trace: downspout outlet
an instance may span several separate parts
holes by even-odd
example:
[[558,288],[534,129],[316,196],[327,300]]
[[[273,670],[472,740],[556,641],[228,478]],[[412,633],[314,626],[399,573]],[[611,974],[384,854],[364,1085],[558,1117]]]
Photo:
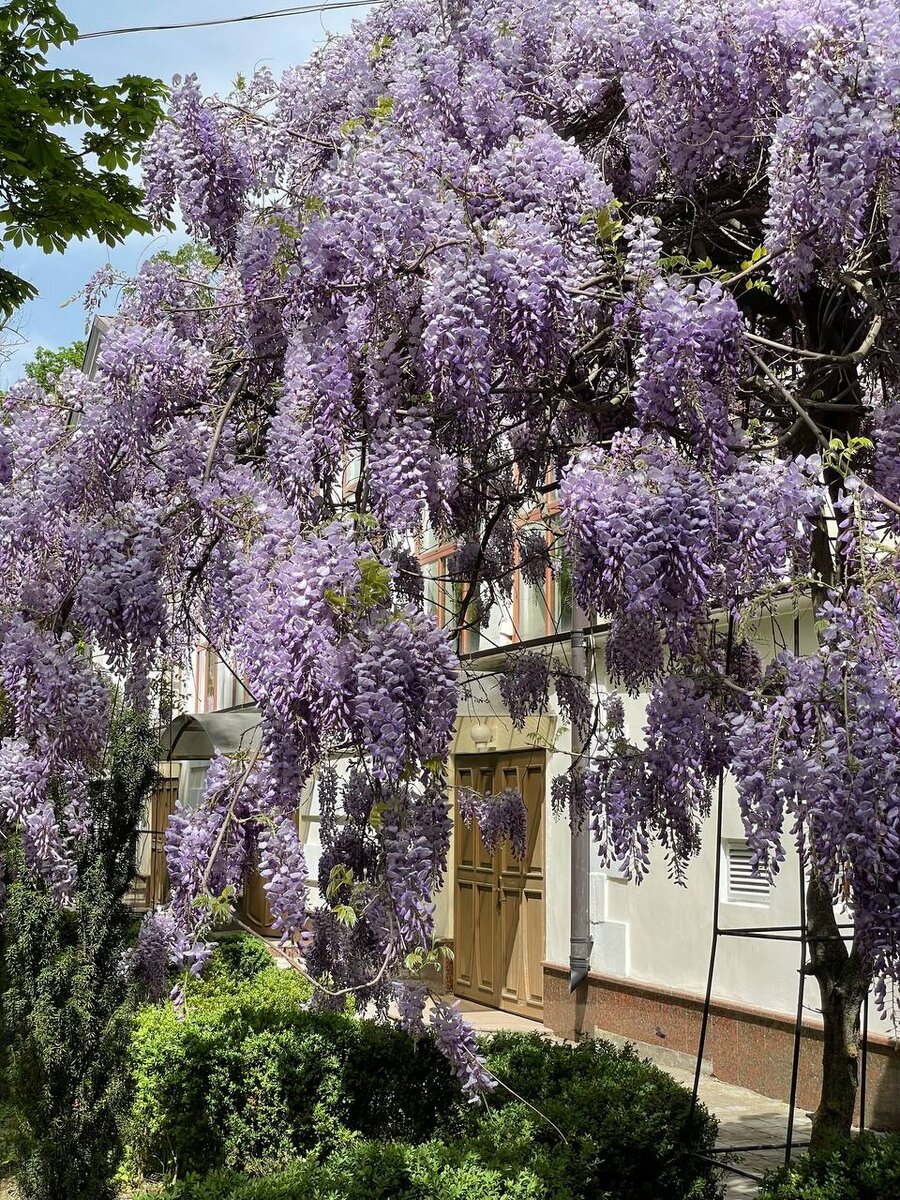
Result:
[[572,938],[570,945],[569,978],[569,990],[570,994],[576,991],[586,978],[590,969],[590,960],[593,943],[593,938],[581,939]]

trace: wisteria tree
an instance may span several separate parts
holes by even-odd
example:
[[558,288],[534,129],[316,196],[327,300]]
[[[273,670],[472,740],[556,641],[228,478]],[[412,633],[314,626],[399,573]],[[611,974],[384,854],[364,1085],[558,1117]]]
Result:
[[[897,299],[900,286],[900,41],[894,0],[645,0],[606,6],[583,0],[392,0],[278,82],[263,69],[225,98],[204,98],[194,77],[175,81],[169,114],[144,157],[148,203],[161,221],[178,206],[189,233],[214,248],[215,262],[151,262],[125,287],[93,381],[69,370],[50,392],[26,383],[6,398],[2,433],[3,597],[2,681],[12,727],[0,750],[0,796],[6,821],[22,823],[26,849],[62,899],[72,885],[70,844],[85,813],[50,800],[103,741],[106,713],[89,647],[126,679],[135,704],[199,632],[236,657],[262,715],[259,747],[212,764],[202,806],[177,812],[168,833],[172,910],[144,927],[139,957],[157,978],[166,961],[200,969],[210,917],[232,903],[249,860],[258,861],[280,931],[298,944],[321,1004],[341,1004],[348,990],[383,1013],[393,997],[408,1029],[422,1031],[425,995],[416,971],[433,956],[433,895],[445,873],[449,840],[445,763],[465,674],[455,653],[459,631],[481,627],[510,590],[513,565],[544,572],[546,540],[516,533],[517,512],[548,505],[558,486],[563,540],[580,606],[610,624],[606,665],[621,691],[649,693],[643,741],[626,738],[617,693],[598,705],[578,678],[531,655],[514,660],[506,689],[518,721],[555,691],[587,742],[554,797],[593,829],[598,851],[641,877],[658,842],[677,877],[697,849],[715,778],[731,770],[759,870],[776,870],[790,838],[806,863],[812,972],[820,983],[827,1042],[815,1144],[849,1133],[856,1087],[860,1001],[872,981],[882,1009],[895,1012],[900,955],[900,609],[896,548],[900,493]],[[756,622],[791,594],[818,610],[818,651],[762,663],[752,644]],[[413,540],[425,522],[459,546],[448,571],[461,601],[442,630],[425,607]],[[316,773],[324,831],[319,908],[307,913],[307,873],[292,813]],[[438,1004],[433,1031],[470,1089],[490,1085],[459,1014]],[[492,805],[464,796],[494,837],[519,836],[514,796]],[[837,905],[853,915],[852,945],[839,937]],[[90,284],[89,302],[117,282],[108,272]],[[359,475],[352,490],[341,486],[346,463]]]

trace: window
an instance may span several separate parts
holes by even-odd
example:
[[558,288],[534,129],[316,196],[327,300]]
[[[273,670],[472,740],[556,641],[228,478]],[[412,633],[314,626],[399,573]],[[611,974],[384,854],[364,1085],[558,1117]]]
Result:
[[518,640],[526,641],[547,636],[547,631],[548,610],[547,587],[545,583],[539,584],[531,583],[520,577],[519,581],[516,629]]
[[426,522],[419,539],[419,553],[423,558],[433,551],[438,549],[441,543],[433,527],[430,522]]
[[[473,596],[472,600],[467,607],[465,615],[465,627],[460,636],[460,653],[473,653],[481,648],[481,634],[477,601],[477,597]],[[454,605],[453,613],[456,620],[462,612],[463,601],[467,591],[467,586],[461,583],[453,583]]]
[[195,677],[196,711],[205,712],[214,710],[217,706],[218,657],[215,651],[208,645],[200,645],[196,651],[195,664]]
[[186,806],[192,809],[198,808],[202,802],[209,760],[188,762],[183,763],[181,785],[179,791],[179,797]]
[[231,677],[232,685],[232,691],[231,702],[232,706],[241,706],[252,702],[252,698],[248,690],[243,681],[240,671],[240,667],[236,658],[233,658],[229,673]]
[[542,520],[531,518],[520,527],[520,534],[538,532],[543,534],[548,548],[549,562],[543,581],[536,583],[526,581],[520,573],[516,573],[514,612],[515,640],[523,641],[570,632],[572,616],[572,595],[570,563],[563,553],[561,535]]
[[767,905],[771,889],[771,880],[769,874],[755,872],[752,865],[752,851],[747,842],[743,840],[730,840],[723,843],[726,873],[726,898],[728,902]]
[[556,568],[553,583],[553,608],[556,631],[560,633],[570,633],[572,626],[572,580],[570,559],[562,552],[562,538],[557,538],[552,549]]
[[342,487],[343,497],[351,496],[355,493],[361,472],[362,460],[359,452],[355,451],[346,459],[343,474]]
[[[461,608],[465,585],[449,580],[449,560],[456,551],[456,543],[439,544],[433,532],[427,527],[419,543],[419,560],[422,568],[424,584],[424,610],[433,616],[441,628],[454,626]],[[477,625],[477,613],[473,600],[466,612],[466,627],[460,639],[460,653],[471,653],[480,647],[480,632]]]

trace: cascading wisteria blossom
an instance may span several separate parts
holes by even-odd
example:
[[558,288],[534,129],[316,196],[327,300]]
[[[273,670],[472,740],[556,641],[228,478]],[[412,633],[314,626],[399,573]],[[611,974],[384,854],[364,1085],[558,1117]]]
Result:
[[542,714],[547,708],[550,685],[550,671],[546,658],[538,654],[524,653],[509,659],[505,672],[499,680],[498,689],[516,728],[522,728],[529,714]]
[[470,826],[476,823],[482,842],[489,853],[494,854],[502,844],[508,844],[512,855],[521,861],[525,858],[527,850],[527,833],[528,813],[521,792],[510,787],[496,794],[479,794],[468,788],[460,788],[457,794],[457,806],[461,821]]
[[492,1090],[496,1085],[496,1081],[489,1073],[484,1064],[484,1057],[479,1053],[477,1040],[473,1031],[459,1012],[458,1001],[451,1005],[442,1000],[434,1004],[430,1017],[430,1027],[438,1047],[447,1057],[466,1091],[470,1092],[470,1102],[477,1102],[480,1093]]
[[[305,969],[323,985],[317,1002],[340,1005],[348,989],[384,1014],[394,998],[419,1033],[423,1009],[407,961],[427,960],[449,841],[445,767],[457,717],[459,656],[475,632],[490,634],[493,605],[520,605],[513,564],[554,603],[570,578],[578,604],[607,629],[607,681],[629,693],[650,692],[644,740],[630,739],[617,694],[595,715],[587,687],[558,664],[518,651],[497,690],[518,727],[551,702],[589,744],[553,794],[578,823],[588,812],[603,853],[640,876],[657,841],[678,874],[697,847],[712,778],[726,764],[737,775],[753,846],[768,863],[792,820],[824,884],[850,906],[866,971],[897,979],[899,915],[883,903],[900,816],[876,777],[892,778],[897,562],[887,533],[896,529],[900,228],[900,37],[893,0],[627,0],[612,7],[581,0],[389,0],[279,80],[263,69],[227,98],[205,97],[192,75],[175,83],[170,114],[144,157],[148,204],[159,219],[175,213],[208,247],[186,264],[151,261],[126,285],[92,379],[67,370],[48,393],[29,382],[6,394],[0,422],[0,806],[4,827],[23,826],[50,885],[66,893],[68,841],[90,814],[71,781],[104,740],[110,667],[139,701],[200,630],[234,660],[260,711],[258,731],[232,764],[217,763],[199,808],[178,810],[168,832],[173,927],[146,939],[192,970],[201,964],[211,915],[232,903],[248,863],[259,863],[282,935],[302,946]],[[751,632],[787,591],[829,602],[820,650],[804,659],[782,658],[762,684]],[[315,783],[323,814],[318,903],[312,906],[294,815]],[[431,1028],[469,1086],[486,1083],[458,1013],[436,1007]],[[84,291],[91,307],[119,280],[106,268]],[[836,670],[858,694],[843,714],[834,705]],[[444,549],[423,572],[413,552],[431,543]],[[819,737],[807,715],[821,703],[831,734]],[[837,748],[853,746],[853,771],[839,769]]]
[[[695,646],[714,610],[731,607],[801,570],[808,554],[810,527],[805,519],[815,512],[815,490],[802,462],[796,465],[773,461],[751,468],[732,455],[715,482],[697,463],[655,434],[632,432],[615,437],[609,449],[583,453],[566,474],[561,489],[564,516],[577,564],[573,583],[583,605],[620,622],[613,629],[612,670],[628,687],[638,686],[657,672],[654,626],[661,628],[670,651],[680,655]],[[647,639],[642,650],[636,644],[641,624]]]
[[557,705],[563,718],[584,737],[589,734],[593,720],[594,711],[590,689],[585,680],[577,676],[564,664],[556,664],[553,674],[553,681]]
[[174,948],[177,937],[176,917],[169,913],[158,911],[150,914],[142,921],[132,962],[132,967],[150,999],[155,1000],[162,999],[170,989],[168,983]]
[[617,864],[638,880],[649,868],[648,845],[653,838],[660,840],[675,878],[682,882],[687,864],[700,847],[702,824],[710,810],[712,784],[728,761],[724,724],[709,696],[704,694],[692,679],[672,674],[651,690],[646,717],[643,748],[621,743],[615,736],[585,781],[595,834],[604,862]]
[[807,829],[810,869],[835,893],[853,898],[855,923],[861,940],[871,953],[876,973],[876,996],[882,1006],[895,1005],[900,976],[896,957],[900,879],[900,839],[897,828],[900,763],[900,701],[892,684],[900,662],[900,606],[893,586],[886,594],[854,592],[848,604],[826,601],[821,612],[823,627],[819,655],[803,659],[785,650],[768,669],[759,697],[750,709],[735,719],[733,750],[739,797],[755,858],[764,869],[775,873],[784,857],[783,837],[786,823]]

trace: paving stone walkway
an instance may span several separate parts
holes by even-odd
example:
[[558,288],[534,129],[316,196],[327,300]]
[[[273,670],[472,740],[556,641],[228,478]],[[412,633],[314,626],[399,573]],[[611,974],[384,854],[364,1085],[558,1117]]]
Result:
[[[719,1120],[718,1145],[722,1147],[748,1147],[729,1156],[733,1166],[744,1174],[728,1171],[723,1176],[726,1187],[726,1200],[744,1200],[757,1196],[757,1179],[784,1162],[784,1150],[764,1150],[755,1147],[785,1144],[787,1136],[788,1105],[705,1075],[700,1080],[699,1098]],[[538,1022],[461,1000],[460,1007],[475,1029],[480,1032],[503,1030],[549,1032]],[[793,1135],[794,1153],[799,1155],[810,1138],[811,1124],[805,1113],[799,1110],[795,1114]],[[658,1060],[658,1064],[683,1085],[693,1088],[693,1071]]]
[[[787,1104],[721,1081],[708,1075],[700,1077],[699,1098],[719,1120],[718,1145],[722,1147],[753,1147],[786,1144],[789,1109]],[[729,1172],[725,1175],[726,1200],[742,1200],[757,1196],[757,1181],[764,1173],[784,1164],[785,1149],[768,1150],[748,1149],[729,1156],[732,1165],[746,1175]],[[806,1113],[798,1109],[795,1113],[792,1137],[794,1155],[802,1154],[811,1134],[811,1123]],[[693,1088],[693,1074],[676,1068],[665,1068],[678,1082]]]

